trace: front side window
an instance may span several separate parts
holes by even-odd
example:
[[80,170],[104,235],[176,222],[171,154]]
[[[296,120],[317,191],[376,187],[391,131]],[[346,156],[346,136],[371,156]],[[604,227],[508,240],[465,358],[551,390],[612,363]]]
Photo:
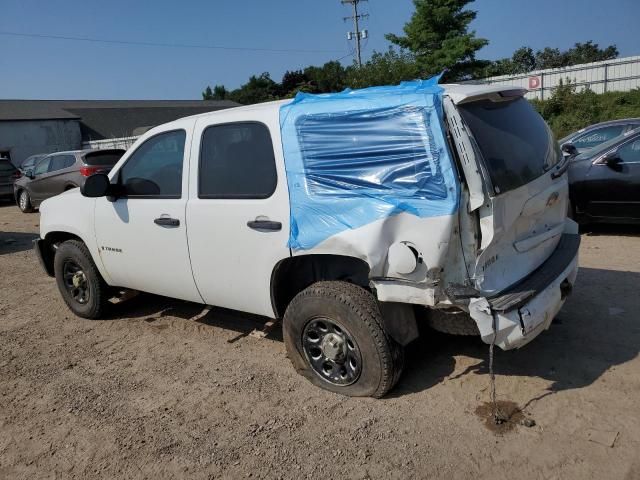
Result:
[[40,175],[48,172],[49,167],[51,159],[51,157],[46,157],[44,158],[38,162],[34,170],[34,175]]
[[530,182],[539,177],[560,160],[562,154],[548,126],[527,100],[522,97],[516,100],[495,102],[488,100],[475,101],[458,106],[464,120],[470,128],[481,152],[486,167],[491,178],[495,193],[502,193],[517,188]]
[[199,198],[268,198],[275,190],[277,182],[277,175],[272,140],[268,129],[264,124],[252,122],[244,122],[207,127],[202,136],[199,173]]
[[614,138],[622,134],[625,127],[624,125],[615,125],[601,128],[585,133],[578,137],[572,142],[575,147],[581,150],[584,149],[589,149]]
[[624,163],[640,163],[640,139],[636,139],[636,140],[629,142],[624,145],[618,150],[618,154],[621,159]]
[[173,198],[180,198],[182,191],[182,175],[184,156],[184,147],[186,134],[183,129],[159,134],[147,140],[130,156],[119,172],[119,182],[127,196],[135,196]]

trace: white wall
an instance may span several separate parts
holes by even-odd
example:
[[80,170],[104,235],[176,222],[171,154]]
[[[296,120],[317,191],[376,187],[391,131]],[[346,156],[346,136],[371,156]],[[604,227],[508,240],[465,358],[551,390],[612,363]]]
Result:
[[610,60],[590,63],[568,67],[533,71],[525,74],[499,76],[482,79],[481,82],[491,84],[520,86],[529,90],[527,97],[541,99],[549,98],[554,88],[558,86],[561,80],[566,83],[567,79],[578,86],[578,90],[587,87],[598,94],[608,91],[626,91],[636,88],[640,88],[640,56],[634,56]]

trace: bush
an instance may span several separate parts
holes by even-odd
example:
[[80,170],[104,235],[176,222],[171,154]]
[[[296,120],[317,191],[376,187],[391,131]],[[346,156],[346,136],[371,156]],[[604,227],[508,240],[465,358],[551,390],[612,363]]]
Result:
[[627,118],[640,117],[640,89],[636,89],[626,92],[609,92],[598,95],[588,88],[578,92],[572,83],[561,84],[554,91],[552,96],[548,99],[543,101],[537,100],[531,100],[534,106],[548,123],[558,139],[587,126],[604,121]]

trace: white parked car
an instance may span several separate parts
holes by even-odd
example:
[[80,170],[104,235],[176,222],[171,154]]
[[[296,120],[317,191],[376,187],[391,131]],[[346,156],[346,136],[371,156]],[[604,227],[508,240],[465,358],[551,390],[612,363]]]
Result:
[[544,121],[522,96],[526,91],[508,86],[438,85],[433,80],[325,95],[299,95],[297,99],[242,107],[185,118],[152,129],[140,137],[108,174],[92,175],[82,187],[47,200],[41,205],[41,232],[35,248],[48,274],[55,277],[62,297],[74,314],[91,319],[103,316],[114,287],[136,290],[283,319],[285,345],[296,370],[320,387],[347,395],[381,397],[396,384],[403,366],[403,346],[418,337],[417,322],[424,318],[434,328],[452,333],[474,334],[505,349],[520,347],[548,328],[572,287],[577,273],[579,237],[576,224],[567,218],[567,164]]

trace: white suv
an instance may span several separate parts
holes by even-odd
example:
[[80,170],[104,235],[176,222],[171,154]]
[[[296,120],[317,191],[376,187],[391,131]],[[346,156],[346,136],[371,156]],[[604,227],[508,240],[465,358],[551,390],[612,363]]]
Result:
[[518,348],[549,327],[576,279],[579,238],[576,224],[566,218],[568,193],[567,166],[547,125],[523,97],[524,90],[505,86],[442,85],[427,81],[327,95],[300,95],[293,101],[273,102],[193,116],[156,127],[139,138],[108,175],[92,175],[83,187],[46,200],[41,207],[41,233],[35,249],[48,274],[55,277],[62,297],[76,316],[100,319],[115,288],[136,290],[283,319],[285,346],[296,369],[316,385],[345,395],[381,397],[396,384],[403,366],[403,346],[418,337],[417,322],[424,318],[433,328],[452,333],[474,334],[505,349]]

